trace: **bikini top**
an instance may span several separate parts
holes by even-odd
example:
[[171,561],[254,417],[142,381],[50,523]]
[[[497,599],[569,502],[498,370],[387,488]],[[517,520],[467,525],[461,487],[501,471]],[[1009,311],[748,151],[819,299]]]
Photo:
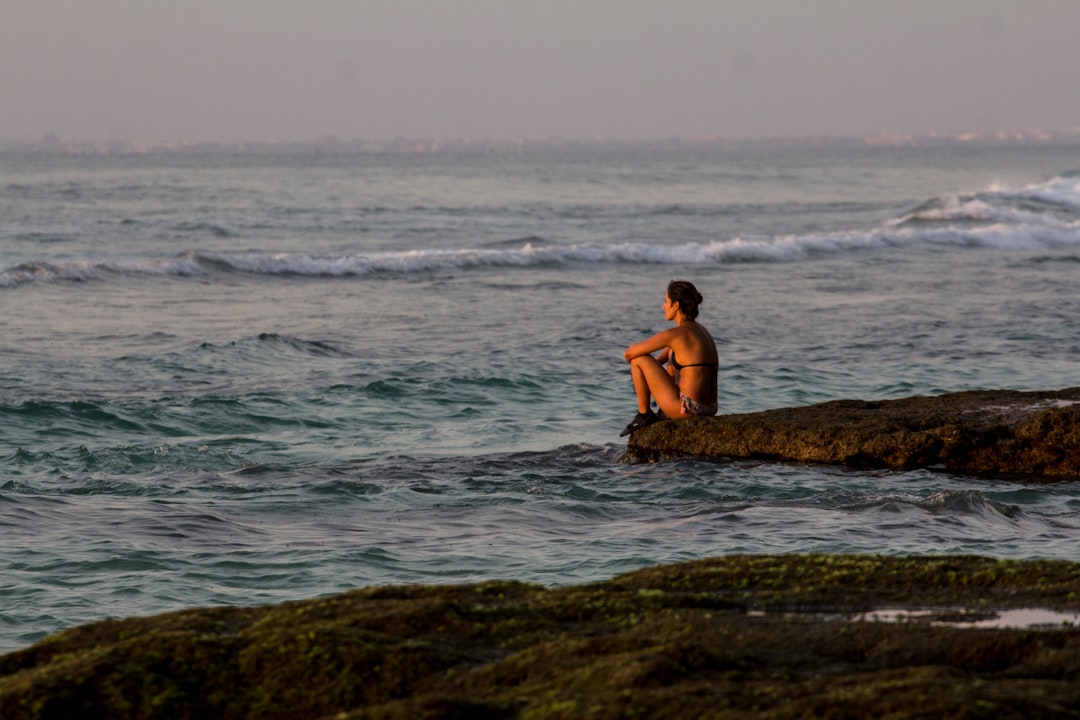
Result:
[[680,371],[684,368],[689,367],[714,367],[718,372],[719,366],[718,361],[709,362],[691,363],[683,365],[678,363],[675,357],[674,349],[670,353],[670,362],[675,369]]

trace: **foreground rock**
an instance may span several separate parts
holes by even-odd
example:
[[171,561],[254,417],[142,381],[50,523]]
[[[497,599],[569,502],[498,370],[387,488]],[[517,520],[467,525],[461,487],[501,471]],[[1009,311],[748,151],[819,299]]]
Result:
[[803,407],[657,423],[630,436],[627,455],[636,461],[683,457],[777,460],[902,469],[939,466],[951,471],[967,473],[1015,474],[1051,479],[1080,477],[1080,387],[1047,392],[979,391],[874,402],[842,400]]
[[974,557],[902,558],[815,555],[809,556],[735,556],[638,571],[600,584],[557,589],[503,582],[461,586],[372,588],[316,600],[256,608],[212,608],[86,625],[0,659],[0,717],[10,720],[29,718],[593,718],[650,717],[676,718],[911,717],[1077,717],[1080,701],[1080,629],[1062,624],[1043,629],[979,629],[914,621],[898,623],[854,621],[844,614],[882,606],[941,607],[951,615],[964,607],[984,617],[1005,606],[1079,610],[1080,564],[1057,561],[998,561]]

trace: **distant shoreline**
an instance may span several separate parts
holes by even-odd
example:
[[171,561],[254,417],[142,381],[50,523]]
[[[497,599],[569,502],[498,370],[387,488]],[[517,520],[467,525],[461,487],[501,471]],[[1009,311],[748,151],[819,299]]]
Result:
[[882,134],[852,137],[833,136],[781,137],[752,139],[708,136],[629,139],[609,138],[520,138],[512,139],[454,138],[416,138],[402,137],[386,140],[324,138],[313,140],[185,142],[141,142],[122,140],[68,140],[49,132],[34,140],[0,138],[0,153],[36,153],[86,155],[146,154],[174,153],[179,154],[221,153],[242,154],[285,154],[315,152],[343,153],[433,154],[447,153],[527,152],[562,149],[667,151],[693,149],[751,149],[817,147],[884,147],[907,148],[955,146],[1045,146],[1080,144],[1080,127],[1067,131],[1028,130],[991,133],[925,134]]

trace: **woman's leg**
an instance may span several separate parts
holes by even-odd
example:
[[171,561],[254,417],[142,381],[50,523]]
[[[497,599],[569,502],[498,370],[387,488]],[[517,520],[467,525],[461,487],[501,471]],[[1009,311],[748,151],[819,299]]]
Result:
[[655,399],[659,407],[670,418],[679,418],[682,414],[681,401],[678,387],[673,378],[661,364],[651,355],[642,355],[631,360],[631,375],[637,397],[639,414],[649,411],[651,399]]

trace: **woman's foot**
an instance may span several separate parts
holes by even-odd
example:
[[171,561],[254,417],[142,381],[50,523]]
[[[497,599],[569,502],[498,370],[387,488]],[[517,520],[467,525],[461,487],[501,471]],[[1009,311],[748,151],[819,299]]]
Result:
[[643,413],[639,412],[620,434],[621,437],[631,434],[641,429],[657,422],[661,419],[650,409]]

